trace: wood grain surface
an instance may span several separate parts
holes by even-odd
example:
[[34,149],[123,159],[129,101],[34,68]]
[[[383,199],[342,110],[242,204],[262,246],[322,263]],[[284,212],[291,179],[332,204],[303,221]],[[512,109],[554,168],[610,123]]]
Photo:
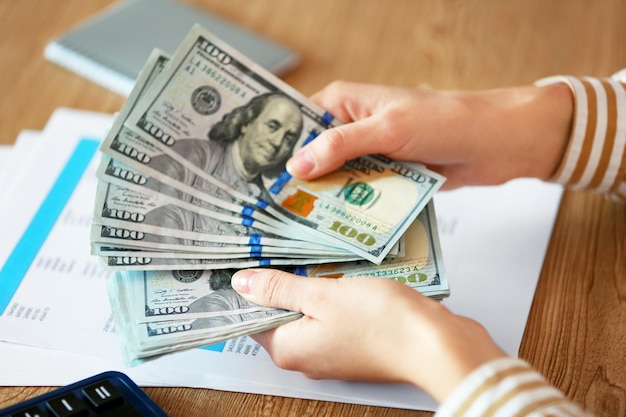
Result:
[[[412,87],[430,87],[438,89],[478,89],[531,83],[542,76],[557,74],[606,76],[626,66],[626,3],[622,0],[587,1],[583,0],[438,0],[318,0],[311,2],[288,0],[186,1],[287,45],[300,52],[302,62],[282,79],[308,96],[336,79]],[[626,207],[593,195],[565,192],[531,310],[520,353],[565,394],[599,416],[626,416]],[[22,129],[41,129],[56,108],[67,107],[112,113],[120,109],[125,99],[44,60],[42,52],[47,42],[84,19],[114,3],[109,0],[0,0],[0,144],[11,144]],[[426,416],[432,413],[416,411],[187,388],[149,388],[145,389],[170,416],[373,416]],[[0,408],[51,389],[47,387],[1,387]]]

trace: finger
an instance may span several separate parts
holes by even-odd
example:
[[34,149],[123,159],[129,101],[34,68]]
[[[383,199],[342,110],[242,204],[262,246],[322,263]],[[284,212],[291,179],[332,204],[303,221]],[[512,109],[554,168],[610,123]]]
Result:
[[249,335],[249,336],[259,344],[269,353],[273,352],[273,343],[274,335],[277,329],[273,328],[274,329],[264,330],[264,331]]
[[345,124],[336,127],[323,132],[314,140],[293,156],[287,163],[287,170],[293,175],[302,179],[312,179],[333,171],[341,166],[347,161],[356,157],[373,153],[388,153],[392,151],[393,141],[385,139],[385,135],[393,134],[393,126],[390,126],[382,108],[388,102],[393,99],[398,90],[379,86],[339,81],[331,83],[322,90],[312,96],[312,100]]
[[314,346],[317,341],[324,339],[324,335],[320,335],[318,331],[319,326],[314,325],[310,327],[311,320],[305,316],[295,321],[284,324],[277,328],[250,335],[250,337],[262,346],[270,356],[277,366],[284,369],[303,372],[307,372],[311,356],[316,354]]
[[374,113],[380,104],[379,100],[382,94],[388,90],[388,87],[382,88],[378,86],[340,81],[336,81],[331,83],[322,90],[312,96],[311,99],[317,104],[336,118],[344,123],[350,122],[362,119]]
[[379,117],[372,116],[361,120],[336,127],[325,131],[294,155],[287,163],[287,171],[294,176],[306,180],[316,178],[333,171],[340,167],[347,161],[356,157],[376,153],[387,153],[394,149],[389,149],[389,143],[385,139],[385,135],[389,135],[381,125]]
[[299,312],[305,312],[308,302],[313,294],[319,293],[319,287],[322,280],[318,279],[304,278],[283,271],[272,269],[247,269],[236,272],[233,276],[231,282],[233,288],[249,301],[264,306],[289,310]]

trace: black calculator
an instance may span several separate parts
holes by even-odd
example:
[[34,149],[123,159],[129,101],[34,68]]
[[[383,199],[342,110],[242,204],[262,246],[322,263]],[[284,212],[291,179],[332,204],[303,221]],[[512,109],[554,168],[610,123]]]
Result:
[[0,417],[127,417],[167,417],[164,411],[139,387],[125,374],[115,371],[108,371],[56,389],[46,393],[0,410]]

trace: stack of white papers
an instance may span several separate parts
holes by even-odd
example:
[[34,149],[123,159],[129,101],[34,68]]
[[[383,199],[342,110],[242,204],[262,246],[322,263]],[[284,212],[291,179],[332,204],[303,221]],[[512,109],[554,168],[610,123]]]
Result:
[[[118,370],[126,373],[142,386],[184,386],[413,409],[434,410],[437,404],[422,391],[408,385],[309,380],[297,373],[281,370],[274,365],[265,351],[248,336],[204,348],[168,355],[132,368],[124,367],[105,289],[105,282],[110,273],[101,269],[95,256],[90,255],[89,235],[97,181],[94,175],[99,162],[98,146],[112,122],[111,115],[59,108],[51,117],[43,132],[24,131],[10,150],[0,148],[0,236],[0,358],[0,385],[64,385],[105,370]],[[440,193],[435,196],[443,254],[452,294],[444,303],[455,312],[479,320],[507,353],[517,354],[561,196],[561,187],[532,180],[518,180],[500,187],[478,187]]]

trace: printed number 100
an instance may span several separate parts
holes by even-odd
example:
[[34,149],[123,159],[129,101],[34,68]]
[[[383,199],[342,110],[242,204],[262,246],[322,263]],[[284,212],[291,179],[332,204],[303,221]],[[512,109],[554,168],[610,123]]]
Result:
[[356,240],[365,246],[373,246],[376,242],[375,238],[371,235],[366,233],[359,233],[359,231],[353,227],[345,224],[339,221],[334,221],[332,225],[330,226],[330,230],[336,232],[345,237]]

